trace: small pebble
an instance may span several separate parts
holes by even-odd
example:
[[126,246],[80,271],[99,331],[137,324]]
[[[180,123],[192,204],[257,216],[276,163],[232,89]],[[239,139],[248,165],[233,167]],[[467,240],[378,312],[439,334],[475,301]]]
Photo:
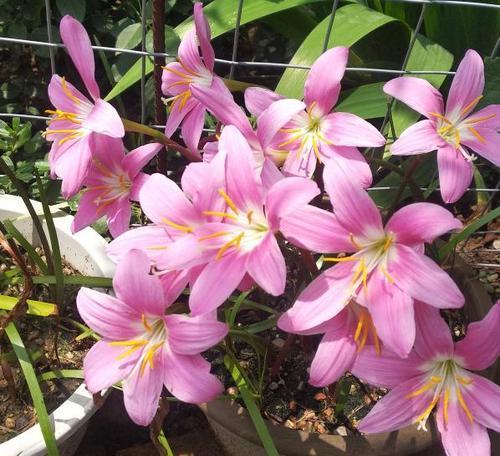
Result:
[[300,391],[304,390],[304,385],[305,387],[304,381],[300,381],[297,387],[297,390]]
[[9,429],[15,429],[16,425],[16,420],[12,417],[6,417],[4,421],[4,426],[8,428]]
[[336,428],[336,433],[341,436],[346,436],[348,435],[347,430],[345,426],[340,426]]
[[285,341],[282,339],[278,337],[272,341],[273,346],[279,349],[283,348]]
[[269,385],[269,389],[272,390],[277,390],[279,387],[278,383],[274,382],[271,382]]
[[322,392],[319,392],[314,395],[314,399],[318,401],[322,401],[326,399],[326,395]]
[[497,239],[493,241],[492,245],[494,249],[499,250],[500,250],[500,239]]
[[498,279],[499,275],[498,273],[494,273],[492,274],[491,274],[487,276],[487,280],[490,282],[493,282]]

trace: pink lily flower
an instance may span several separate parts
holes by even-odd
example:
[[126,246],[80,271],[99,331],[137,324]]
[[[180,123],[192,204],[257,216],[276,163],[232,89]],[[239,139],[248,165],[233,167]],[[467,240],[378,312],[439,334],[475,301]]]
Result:
[[48,90],[50,101],[55,106],[55,110],[46,110],[52,116],[47,129],[43,134],[48,140],[53,142],[49,156],[52,176],[62,177],[62,194],[66,199],[76,194],[80,189],[90,164],[96,135],[100,134],[116,138],[124,137],[124,128],[121,120],[115,109],[108,103],[100,98],[100,92],[94,76],[95,68],[93,53],[88,35],[82,24],[67,14],[61,19],[60,30],[61,38],[91,97],[91,101],[66,80],[57,75],[53,76],[49,85]]
[[436,407],[436,421],[447,456],[490,456],[490,443],[487,428],[500,432],[500,386],[470,371],[485,369],[495,361],[500,351],[498,328],[500,324],[500,304],[496,304],[482,321],[470,324],[465,338],[453,344],[448,326],[440,316],[437,309],[418,303],[416,307],[417,333],[414,349],[405,360],[384,349],[381,355],[377,355],[373,349],[364,350],[356,359],[352,371],[357,376],[372,384],[393,389],[383,397],[359,424],[358,429],[365,433],[389,432],[415,423],[419,423],[419,429],[426,430],[426,421]]
[[[371,185],[372,177],[370,169],[363,156],[355,147],[377,147],[385,144],[385,139],[371,124],[353,114],[331,111],[338,99],[341,87],[340,83],[345,71],[349,50],[345,47],[336,47],[325,52],[316,61],[311,68],[304,87],[304,100],[299,111],[289,109],[283,100],[277,100],[262,111],[258,118],[258,130],[262,130],[262,135],[268,140],[276,158],[282,161],[284,174],[311,177],[314,172],[317,162],[324,162],[327,167],[338,168],[350,173],[358,179],[363,186]],[[254,92],[249,93],[251,108],[260,112],[272,98],[266,91]],[[256,101],[259,95],[264,98],[261,102]]]
[[149,176],[140,170],[155,156],[162,146],[158,143],[151,143],[140,147],[126,154],[121,139],[100,135],[95,138],[95,149],[89,170],[83,182],[86,187],[80,200],[78,209],[72,224],[72,231],[76,232],[93,223],[103,216],[107,217],[107,223],[112,236],[116,237],[128,230],[131,214],[131,207],[130,200],[138,201],[139,191]]
[[205,114],[205,106],[192,96],[191,87],[213,87],[218,97],[232,98],[231,94],[221,79],[214,74],[214,51],[210,43],[210,28],[208,22],[204,16],[202,3],[198,2],[194,4],[194,14],[195,28],[189,31],[182,40],[178,50],[178,61],[167,64],[164,68],[162,79],[162,92],[169,97],[166,102],[171,103],[167,120],[165,134],[170,138],[182,122],[182,136],[187,146],[195,158],[199,160],[198,146],[204,124]]
[[391,148],[391,153],[395,155],[411,155],[429,152],[437,149],[437,157],[441,195],[445,203],[453,203],[462,196],[472,180],[474,155],[470,153],[470,149],[500,167],[500,105],[490,105],[474,113],[473,110],[482,97],[484,86],[484,67],[482,59],[476,51],[468,50],[457,70],[452,83],[445,108],[442,96],[430,83],[422,79],[411,77],[395,78],[384,85],[384,92],[401,101],[424,116],[426,120],[420,121],[405,130]]
[[224,390],[222,384],[210,371],[210,364],[199,354],[221,341],[228,332],[228,326],[207,315],[194,317],[186,315],[165,313],[171,303],[165,300],[159,278],[149,274],[150,262],[146,255],[138,250],[131,250],[118,266],[113,281],[115,297],[83,287],[77,297],[78,311],[87,325],[102,336],[102,340],[96,343],[87,354],[84,361],[84,376],[88,391],[96,393],[122,380],[125,406],[131,419],[139,425],[148,425],[154,417],[163,385],[173,395],[184,402],[202,403],[213,399]]
[[287,332],[303,335],[324,334],[319,344],[315,355],[311,364],[309,382],[312,386],[322,387],[327,386],[335,382],[351,369],[358,353],[366,347],[373,346],[377,353],[381,353],[381,344],[369,310],[351,301],[336,316],[314,328],[296,331],[286,312],[279,321],[279,328]]
[[447,232],[461,227],[461,223],[447,210],[437,205],[428,203],[417,203],[403,207],[392,216],[384,227],[377,207],[365,191],[349,182],[349,177],[326,167],[324,178],[326,190],[332,202],[335,214],[310,206],[296,212],[281,222],[281,230],[290,242],[314,251],[333,253],[353,253],[343,257],[327,257],[323,260],[339,263],[321,274],[302,292],[293,306],[281,319],[289,331],[296,332],[311,329],[329,320],[340,312],[351,299],[368,308],[380,339],[400,356],[406,356],[413,345],[415,334],[413,300],[417,299],[440,308],[457,308],[463,305],[464,297],[450,277],[435,263],[423,254],[423,244]]
[[255,165],[250,147],[243,136],[236,127],[229,125],[222,132],[219,143],[219,148],[226,156],[225,187],[219,189],[220,199],[225,202],[225,211],[204,211],[205,215],[220,216],[222,220],[207,223],[195,230],[196,242],[211,258],[192,287],[189,304],[193,315],[210,312],[224,302],[248,273],[266,292],[276,296],[284,293],[286,274],[285,261],[276,239],[276,234],[279,229],[281,219],[295,210],[305,205],[318,194],[319,190],[314,182],[300,178],[288,178],[279,180],[266,193],[263,184],[254,171]]

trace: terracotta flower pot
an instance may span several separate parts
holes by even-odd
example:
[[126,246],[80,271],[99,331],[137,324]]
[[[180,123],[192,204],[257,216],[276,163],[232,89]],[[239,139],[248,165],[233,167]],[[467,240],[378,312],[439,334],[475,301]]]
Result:
[[[107,242],[93,228],[87,228],[76,234],[71,234],[71,225],[73,217],[63,212],[54,212],[54,221],[57,231],[62,256],[75,268],[83,274],[92,276],[113,277],[115,265],[106,257],[105,249]],[[82,383],[71,396],[52,413],[49,417],[51,421],[61,456],[70,456],[74,455],[87,427],[87,421],[96,410],[92,396]],[[42,456],[48,454],[39,424],[38,424],[0,445],[0,456]],[[11,219],[20,232],[35,246],[40,245],[30,217],[21,198],[9,195],[0,195],[0,220]],[[41,204],[35,201],[31,201],[37,213],[43,214]]]
[[[282,456],[335,456],[339,455],[374,456],[399,456],[410,455],[441,456],[442,452],[439,434],[432,419],[428,424],[428,432],[417,431],[417,425],[411,425],[397,431],[370,435],[352,435],[344,437],[339,435],[308,433],[303,431],[291,430],[276,422],[267,419],[267,426],[278,451]],[[229,456],[266,456],[265,452],[246,409],[227,400],[219,399],[201,406],[219,442]],[[490,297],[480,282],[475,279],[476,273],[462,261],[458,260],[450,272],[462,290],[466,298],[465,312],[470,321],[475,321],[483,318],[492,305]],[[483,374],[496,381],[500,376],[499,362],[497,362]],[[492,443],[492,456],[495,452],[495,448],[500,452],[500,443],[497,435],[490,431]]]

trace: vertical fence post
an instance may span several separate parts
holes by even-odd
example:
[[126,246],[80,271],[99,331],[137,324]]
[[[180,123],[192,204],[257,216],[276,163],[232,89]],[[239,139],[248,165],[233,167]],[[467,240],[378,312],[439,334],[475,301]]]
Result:
[[[160,125],[164,125],[166,121],[166,109],[162,99],[161,82],[162,68],[165,64],[165,57],[161,56],[155,53],[165,53],[165,0],[153,0],[153,38],[154,64],[155,109],[155,124]],[[166,175],[167,169],[167,150],[163,149],[158,155],[157,170],[161,173]]]

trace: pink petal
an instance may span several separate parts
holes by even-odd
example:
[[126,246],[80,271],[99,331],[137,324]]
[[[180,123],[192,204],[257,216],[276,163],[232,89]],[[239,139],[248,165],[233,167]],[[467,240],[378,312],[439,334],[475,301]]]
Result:
[[462,389],[464,400],[475,420],[482,425],[497,432],[500,432],[500,387],[493,382],[478,375],[473,374],[469,374],[472,379],[472,384],[468,387]]
[[114,174],[122,171],[121,164],[125,156],[125,147],[121,138],[116,138],[103,134],[92,134],[93,145],[92,149],[93,163],[85,184],[90,185],[97,185],[102,184],[102,181],[111,174]]
[[127,197],[122,197],[111,205],[106,208],[107,222],[108,227],[110,231],[112,237],[115,238],[127,231],[129,227],[131,215],[131,206],[129,201]]
[[210,70],[213,70],[215,57],[213,48],[210,43],[211,34],[210,29],[208,22],[203,13],[203,7],[202,3],[198,2],[194,4],[194,12],[193,12],[195,24],[196,32],[201,50],[202,55],[205,66]]
[[137,311],[137,313],[158,316],[162,316],[165,311],[165,304],[160,279],[156,276],[150,275],[150,260],[142,250],[132,249],[126,255],[117,266],[113,281],[113,288],[118,299],[126,303]]
[[158,351],[153,361],[154,365],[153,369],[148,363],[141,373],[141,369],[138,365],[128,378],[122,382],[123,388],[124,404],[128,414],[134,423],[143,426],[149,425],[153,419],[156,413],[160,396],[163,388],[163,383],[164,359]]
[[187,100],[185,104],[181,108],[181,101],[177,100],[174,100],[171,105],[168,113],[166,125],[165,130],[165,135],[170,138],[175,132],[181,123],[187,115],[194,107],[198,106],[200,102],[196,99],[191,96]]
[[278,228],[281,219],[289,215],[295,210],[303,208],[316,196],[321,192],[315,182],[297,177],[288,177],[277,182],[267,193],[265,206],[266,208],[266,213],[271,229]]
[[389,283],[385,276],[380,271],[375,271],[368,280],[367,289],[367,300],[369,310],[379,337],[387,348],[393,351],[399,356],[403,358],[407,357],[412,347],[415,340],[415,327],[413,303],[413,299],[393,284]]
[[402,358],[386,348],[382,348],[381,353],[377,353],[373,346],[366,346],[358,354],[351,370],[353,374],[369,384],[387,388],[394,388],[403,383],[411,380],[421,374],[420,366],[423,362],[413,351],[406,358]]
[[475,370],[481,370],[485,369],[495,362],[500,353],[500,339],[498,336],[498,328],[500,328],[500,302],[497,302],[489,311],[487,315],[480,321],[469,324],[465,338],[455,344],[455,352],[456,356],[461,358],[461,365],[468,369]]
[[342,172],[350,176],[352,180],[357,182],[357,185],[363,188],[369,187],[372,183],[373,176],[370,167],[363,156],[356,147],[337,146],[321,144],[320,148],[323,155],[329,155],[324,164],[325,168],[329,168],[330,176],[333,176],[337,172]]
[[324,334],[328,332],[335,332],[342,331],[342,328],[347,324],[350,317],[349,307],[346,307],[339,312],[336,316],[314,327],[302,330],[296,330],[294,327],[293,320],[288,313],[283,313],[278,320],[278,326],[282,331],[302,335],[311,335]]
[[296,176],[308,178],[312,177],[316,168],[317,160],[316,155],[311,151],[299,153],[296,151],[289,152],[285,161],[282,167],[282,171],[285,176]]
[[272,160],[268,158],[265,158],[262,168],[261,172],[261,176],[263,187],[264,185],[265,190],[268,190],[276,183],[284,178],[283,174],[279,170]]
[[357,236],[370,237],[382,232],[383,228],[380,213],[375,204],[369,196],[367,192],[351,181],[348,175],[342,172],[332,170],[332,167],[325,167],[323,176],[324,180],[325,188],[330,198],[336,216],[345,229]]
[[269,106],[258,118],[258,125],[257,134],[261,144],[264,149],[268,147],[279,130],[297,114],[305,109],[305,104],[299,100],[291,99],[280,99]]
[[179,225],[189,227],[189,225],[199,218],[191,203],[182,191],[172,180],[161,174],[155,172],[148,180],[142,188],[139,196],[142,209],[150,220],[157,224],[161,224],[173,228],[164,219]]
[[228,326],[218,321],[210,315],[207,314],[193,317],[185,315],[167,315],[165,318],[168,333],[168,337],[171,350],[180,355],[195,355],[207,350],[220,342],[228,334]]
[[256,175],[254,170],[255,166],[251,150],[246,140],[236,127],[230,125],[225,127],[221,135],[219,143],[219,150],[227,153],[226,170],[226,176],[227,186],[226,191],[235,204],[239,209],[244,210],[248,207],[261,207],[263,200],[263,191],[262,184],[257,181]]
[[422,359],[431,360],[440,357],[452,357],[453,353],[453,343],[449,327],[442,318],[438,309],[417,301],[415,304],[415,319],[417,331],[415,341],[414,350]]
[[481,57],[476,51],[469,49],[460,63],[452,82],[448,96],[446,107],[446,116],[453,117],[452,113],[456,115],[466,108],[468,113],[476,105],[483,92],[484,86],[484,65]]
[[270,233],[249,253],[246,266],[249,274],[256,281],[258,285],[271,295],[278,296],[283,294],[285,288],[286,274],[286,267],[285,260],[274,235]]
[[[388,271],[394,280],[396,285],[415,299],[438,308],[458,308],[463,306],[464,302],[464,297],[452,279],[433,261],[429,258],[423,255],[418,253],[410,247],[398,243],[394,248],[394,253],[388,264]],[[439,293],[435,292],[439,289]]]
[[244,97],[245,105],[247,109],[253,116],[258,117],[274,102],[283,98],[282,96],[268,89],[260,87],[250,87],[245,90]]
[[392,80],[386,83],[383,88],[384,92],[402,102],[429,119],[433,116],[430,113],[444,114],[443,98],[439,91],[435,88],[426,80],[414,77],[404,76]]
[[126,340],[134,338],[140,331],[134,326],[136,322],[140,317],[136,310],[125,303],[109,295],[88,288],[82,287],[77,296],[77,306],[79,314],[84,321],[89,327],[102,336],[110,340]]
[[179,270],[196,266],[205,263],[212,256],[211,252],[204,249],[203,246],[195,236],[189,234],[178,238],[172,243],[168,245],[168,248],[160,255],[156,258],[156,267],[160,270]]
[[443,139],[437,134],[435,122],[429,120],[423,120],[414,124],[405,130],[403,132],[397,140],[391,146],[390,150],[393,155],[414,155],[429,152],[437,149],[439,145],[443,145]]
[[[498,131],[500,128],[500,104],[491,104],[480,110],[475,112],[466,118],[465,120],[468,124],[469,122],[478,127],[496,130]],[[474,122],[478,119],[482,119],[487,118],[478,122]]]
[[128,251],[139,246],[148,256],[152,264],[156,263],[159,258],[164,254],[168,247],[173,241],[163,226],[148,225],[132,229],[124,233],[112,241],[106,248],[106,253],[110,259],[116,263],[120,261],[126,255]]
[[124,136],[125,132],[122,120],[114,107],[104,100],[97,99],[92,110],[83,122],[82,127],[86,128],[98,133],[110,136],[114,138],[120,138]]
[[143,186],[144,186],[148,179],[151,176],[142,172],[139,172],[134,178],[130,191],[128,196],[130,200],[134,201],[139,202],[139,196]]
[[95,192],[85,191],[80,199],[77,212],[74,217],[71,227],[72,233],[75,233],[92,224],[98,220],[101,215],[97,211],[97,206],[94,201],[96,196]]
[[202,104],[198,104],[186,115],[182,124],[181,133],[182,131],[182,137],[186,145],[191,152],[201,157],[199,153],[199,143],[201,136],[205,118],[205,108]]
[[441,401],[436,414],[436,420],[438,429],[441,435],[441,440],[447,456],[490,456],[490,442],[486,428],[475,421],[471,423],[463,410],[457,401],[450,401],[448,408],[448,419],[446,425],[443,413],[443,405]]
[[188,284],[189,280],[189,276],[190,270],[174,271],[170,272],[160,275],[160,279],[164,295],[164,300],[168,307],[179,297]]
[[291,309],[286,312],[287,317],[292,326],[291,331],[301,331],[315,327],[337,315],[345,306],[352,295],[351,285],[353,272],[356,263],[340,263],[324,272],[311,282],[299,296]]
[[440,190],[444,203],[454,203],[462,196],[472,180],[473,174],[473,167],[471,163],[464,158],[460,152],[450,145],[438,149],[437,156],[439,175]]
[[[195,73],[200,73],[205,70],[205,66],[199,54],[198,39],[195,28],[193,28],[184,35],[178,49],[178,57],[183,66]],[[190,75],[188,73],[185,78],[188,79]],[[186,70],[182,69],[182,73],[186,73]]]
[[236,104],[231,94],[222,82],[221,84],[213,84],[209,87],[193,84],[191,88],[192,95],[224,125],[235,125],[246,137],[255,139],[255,134],[247,117],[241,107]]
[[349,233],[339,223],[334,215],[329,212],[311,205],[308,205],[295,211],[288,216],[282,219],[280,226],[280,230],[290,242],[300,247],[319,253],[330,253],[343,252],[352,250],[353,246],[349,238]]
[[361,432],[369,434],[394,431],[409,425],[425,410],[432,400],[432,396],[427,392],[416,396],[408,397],[411,393],[420,388],[426,383],[427,379],[423,376],[414,377],[396,386],[385,396],[379,400],[367,416],[359,423],[358,428]]
[[60,25],[60,34],[63,42],[88,91],[94,99],[100,98],[100,91],[95,79],[95,65],[92,47],[88,34],[82,24],[69,15],[65,15],[61,20]]
[[[462,143],[484,158],[490,161],[496,166],[500,166],[500,133],[491,128],[486,128],[481,125],[481,127],[475,127],[475,131],[484,139],[480,140],[471,134],[462,139]],[[496,130],[500,130],[499,126]]]
[[327,386],[335,382],[351,368],[357,353],[357,346],[353,339],[352,328],[348,320],[345,325],[337,330],[327,332],[323,337],[319,345],[311,365],[309,383],[314,386],[319,387]]
[[427,203],[416,203],[405,206],[394,213],[386,225],[386,231],[391,232],[395,234],[396,242],[404,244],[430,243],[440,236],[450,231],[462,229],[462,223],[450,212],[437,204]]
[[239,291],[244,292],[250,291],[255,284],[255,281],[247,272],[237,287]]
[[61,190],[64,199],[68,199],[75,195],[81,188],[90,166],[92,150],[91,147],[91,135],[86,135],[72,144],[70,149],[60,156],[54,164],[54,170],[57,176],[63,180]]
[[314,103],[323,115],[329,113],[337,101],[341,87],[340,82],[343,77],[347,63],[349,52],[349,48],[340,46],[328,50],[319,57],[312,66],[305,82],[304,91],[304,100],[308,108]]
[[165,385],[172,395],[184,402],[197,404],[210,401],[216,398],[223,390],[223,386],[215,375],[210,374],[211,365],[199,355],[188,356],[177,354],[170,350],[165,352],[164,371],[163,375]]
[[229,254],[219,259],[208,263],[192,287],[189,302],[190,308],[194,316],[206,313],[215,309],[225,301],[237,287],[243,278],[246,272],[245,267],[245,259],[236,254]]
[[101,340],[94,344],[84,358],[83,367],[86,387],[92,395],[112,386],[127,377],[135,365],[139,356],[140,352],[131,353],[130,355],[122,359],[117,359],[127,349],[122,346],[116,346],[110,345],[109,341]]
[[134,179],[139,173],[163,147],[163,145],[159,143],[154,142],[139,147],[131,151],[123,157],[122,165],[124,169],[129,175],[131,179]]
[[356,115],[350,113],[334,112],[323,118],[321,122],[321,131],[327,140],[331,141],[334,145],[357,147],[378,147],[384,145],[386,140],[374,126]]
[[[51,104],[62,111],[76,113],[80,111],[82,105],[91,107],[92,103],[79,91],[70,83],[64,80],[65,89],[73,96],[71,97],[68,96],[63,88],[63,79],[58,75],[54,74],[48,86],[48,93]],[[75,98],[82,101],[78,104],[74,99]]]

